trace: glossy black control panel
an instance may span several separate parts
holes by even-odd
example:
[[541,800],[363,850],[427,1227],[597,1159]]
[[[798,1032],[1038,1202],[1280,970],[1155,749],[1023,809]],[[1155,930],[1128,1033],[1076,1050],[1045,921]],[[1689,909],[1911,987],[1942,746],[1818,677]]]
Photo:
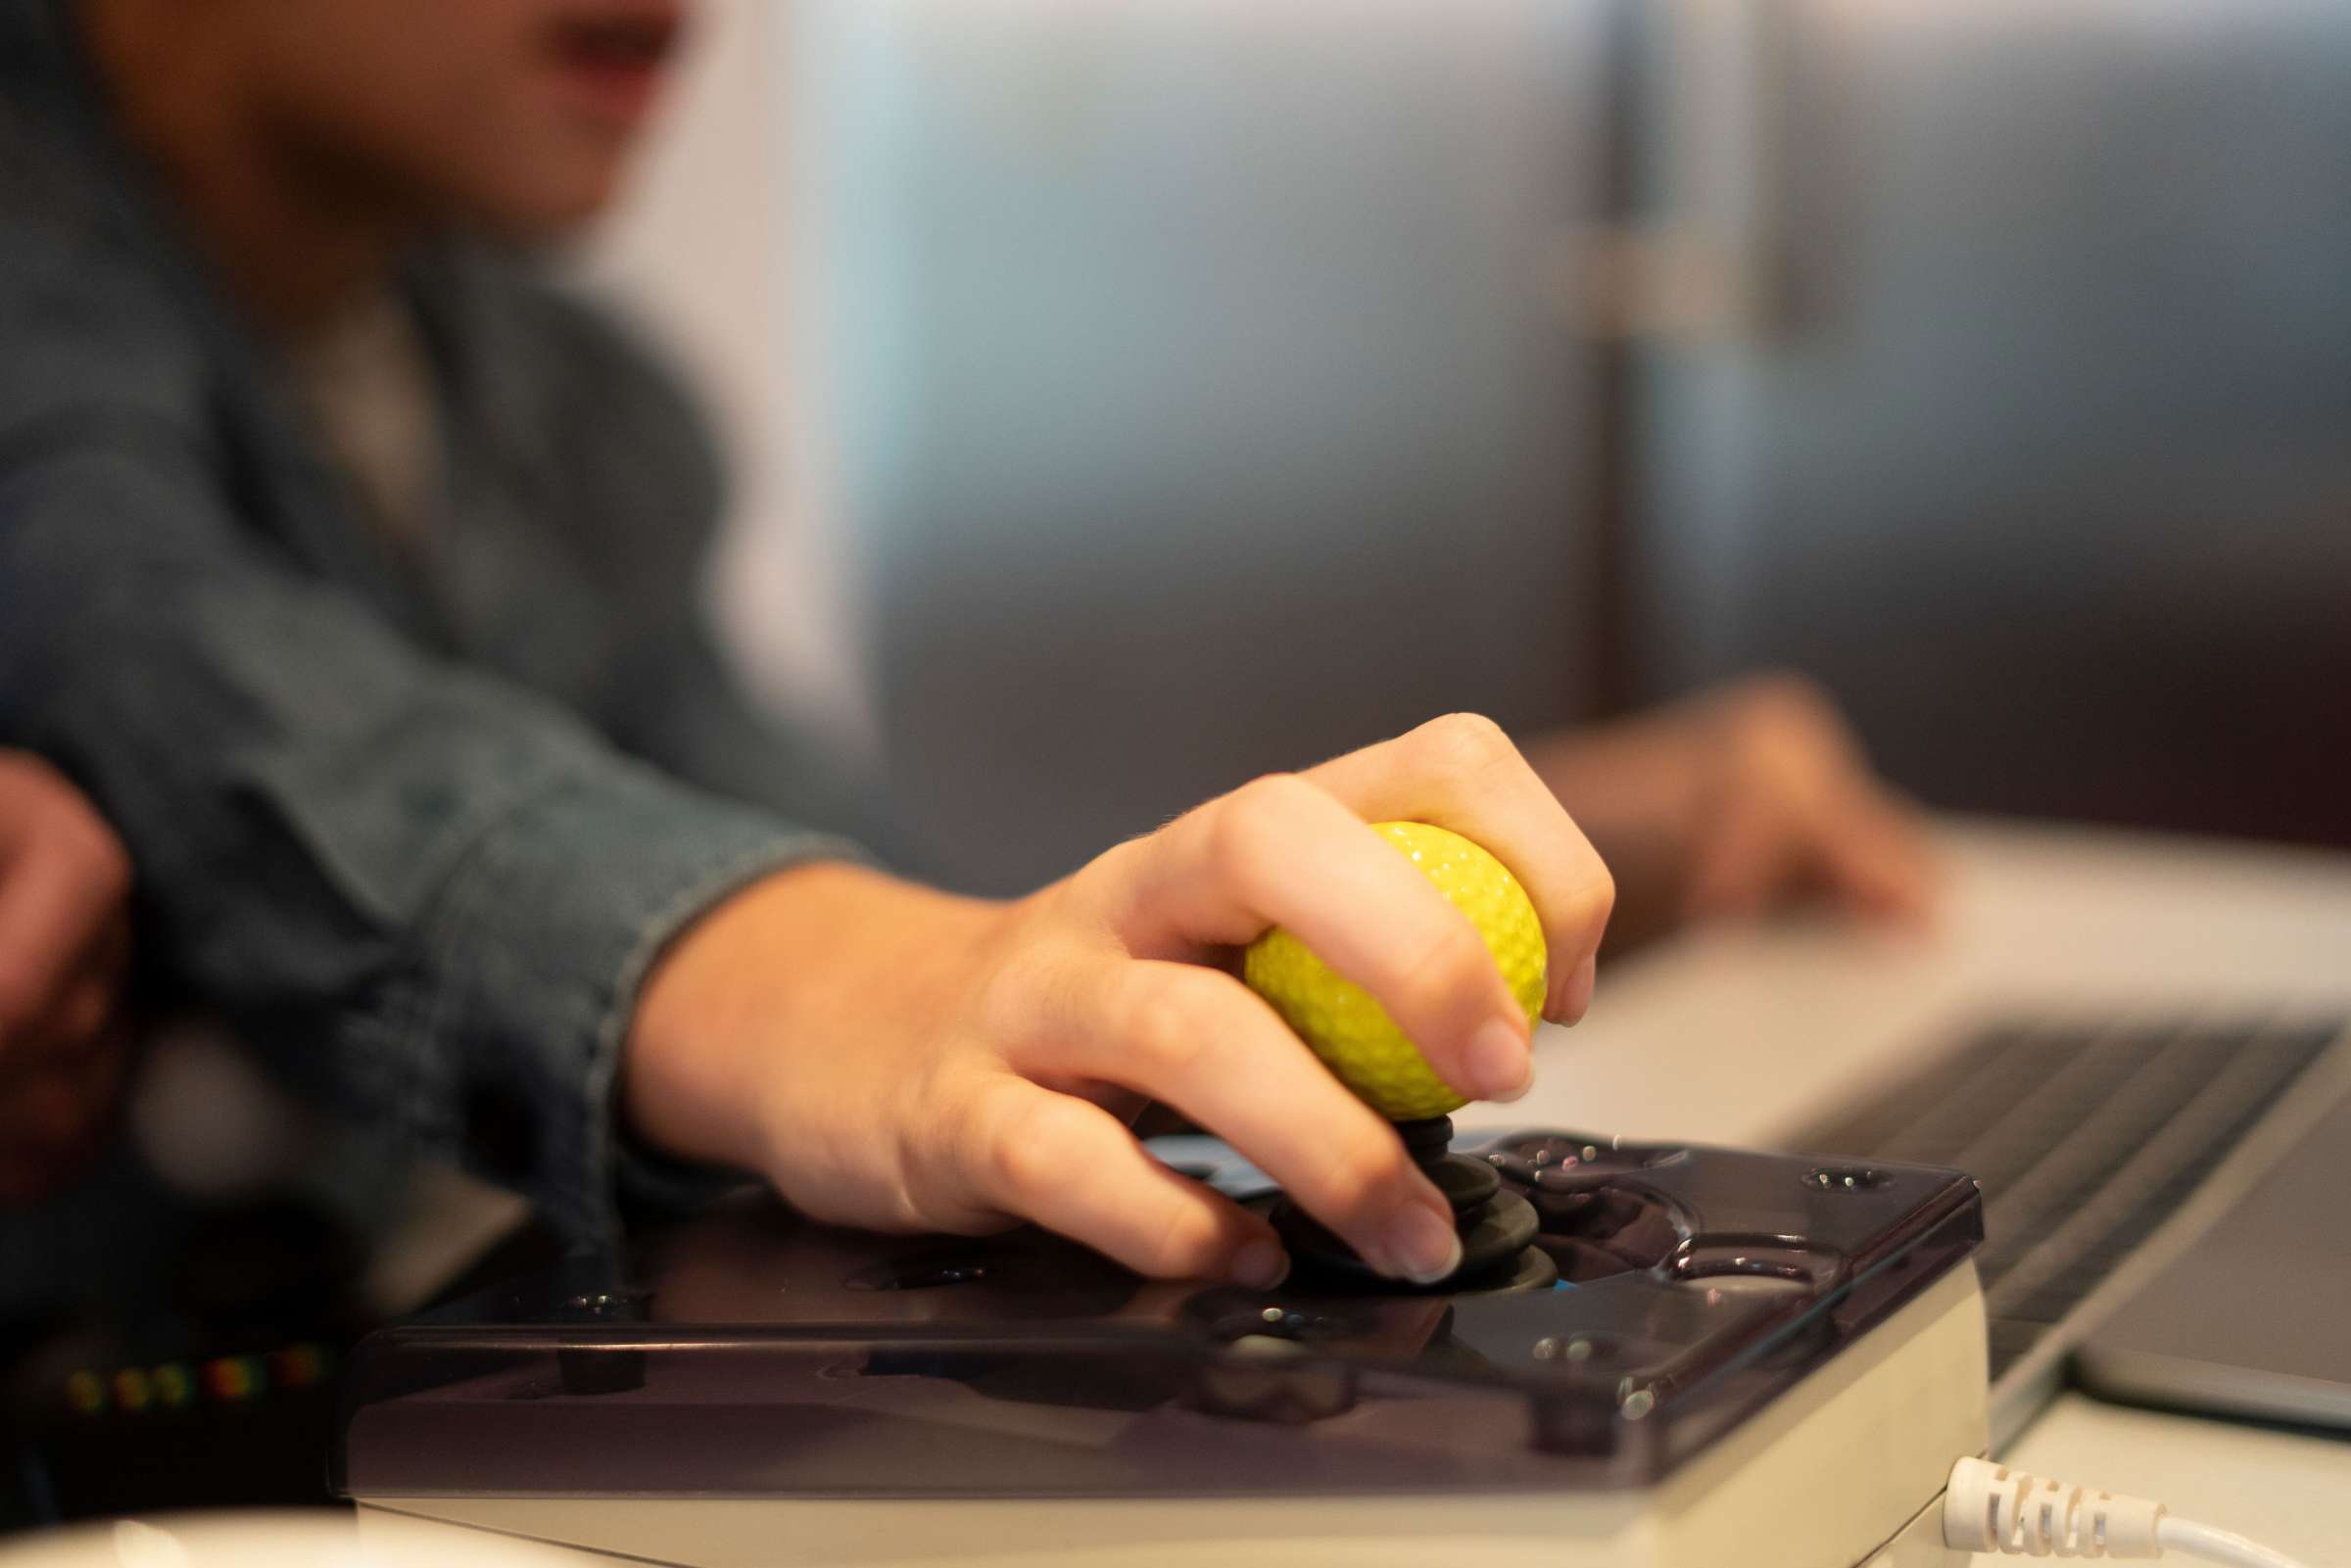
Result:
[[[1060,1239],[1030,1230],[983,1241],[873,1236],[801,1223],[770,1200],[743,1201],[643,1241],[624,1259],[583,1259],[370,1337],[351,1363],[336,1454],[336,1483],[350,1495],[1223,1496],[1627,1487],[1652,1483],[1741,1422],[1966,1258],[1983,1236],[1976,1185],[1952,1170],[1698,1148],[1632,1146],[1568,1132],[1533,1131],[1457,1142],[1534,1207],[1545,1268],[1506,1289],[1406,1294],[1359,1281],[1265,1291],[1142,1279]],[[1275,1200],[1223,1146],[1194,1138],[1166,1145],[1162,1156],[1254,1204]]]

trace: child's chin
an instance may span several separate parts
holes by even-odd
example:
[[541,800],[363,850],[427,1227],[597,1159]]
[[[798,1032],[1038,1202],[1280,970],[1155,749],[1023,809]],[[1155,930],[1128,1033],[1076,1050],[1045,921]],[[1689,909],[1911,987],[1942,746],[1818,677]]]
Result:
[[504,190],[489,192],[468,205],[467,219],[502,237],[523,243],[557,243],[573,236],[609,209],[620,188],[622,160],[616,156],[594,161],[574,160],[574,166],[541,176],[515,181]]

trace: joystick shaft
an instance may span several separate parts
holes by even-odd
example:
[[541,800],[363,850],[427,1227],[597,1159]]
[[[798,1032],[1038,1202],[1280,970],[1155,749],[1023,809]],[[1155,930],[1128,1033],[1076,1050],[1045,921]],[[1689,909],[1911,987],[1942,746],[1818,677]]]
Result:
[[1490,1163],[1450,1151],[1454,1130],[1450,1117],[1441,1116],[1395,1123],[1410,1156],[1451,1205],[1463,1257],[1452,1276],[1421,1287],[1377,1274],[1353,1249],[1285,1197],[1269,1215],[1291,1255],[1299,1283],[1319,1287],[1403,1293],[1540,1289],[1555,1281],[1558,1273],[1548,1254],[1532,1245],[1538,1228],[1537,1212],[1523,1197],[1506,1187]]

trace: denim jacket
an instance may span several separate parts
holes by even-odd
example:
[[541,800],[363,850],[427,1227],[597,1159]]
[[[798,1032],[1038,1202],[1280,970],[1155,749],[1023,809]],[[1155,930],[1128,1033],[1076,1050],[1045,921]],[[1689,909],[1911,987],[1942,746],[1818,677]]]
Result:
[[[142,958],[164,987],[225,1014],[285,1077],[424,1153],[472,1159],[575,1234],[600,1233],[621,1184],[656,1189],[671,1173],[625,1152],[610,1099],[637,982],[681,926],[745,880],[807,857],[851,855],[867,802],[740,698],[704,635],[695,591],[723,490],[701,421],[614,326],[513,261],[452,242],[416,254],[401,280],[425,334],[441,404],[445,489],[431,551],[411,559],[383,540],[290,394],[272,353],[236,312],[136,161],[116,143],[62,4],[0,4],[0,743],[45,754],[90,794],[131,849]],[[481,1148],[481,1106],[498,1107],[499,1148]]]

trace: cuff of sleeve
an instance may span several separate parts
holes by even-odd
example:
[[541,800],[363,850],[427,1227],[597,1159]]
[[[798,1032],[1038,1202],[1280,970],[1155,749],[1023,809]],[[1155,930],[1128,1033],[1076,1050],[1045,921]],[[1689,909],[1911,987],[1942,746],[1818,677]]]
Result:
[[639,988],[656,958],[689,923],[737,889],[771,873],[807,861],[867,858],[847,841],[790,829],[763,814],[694,791],[648,769],[624,765],[537,796],[486,835],[449,890],[426,956],[431,1005],[419,1017],[425,1060],[448,1078],[426,1102],[457,1108],[459,1124],[447,1130],[476,1170],[532,1198],[554,1226],[577,1241],[604,1246],[618,1234],[619,1204],[688,1207],[744,1182],[743,1174],[672,1161],[634,1146],[619,1126],[614,1089]]

